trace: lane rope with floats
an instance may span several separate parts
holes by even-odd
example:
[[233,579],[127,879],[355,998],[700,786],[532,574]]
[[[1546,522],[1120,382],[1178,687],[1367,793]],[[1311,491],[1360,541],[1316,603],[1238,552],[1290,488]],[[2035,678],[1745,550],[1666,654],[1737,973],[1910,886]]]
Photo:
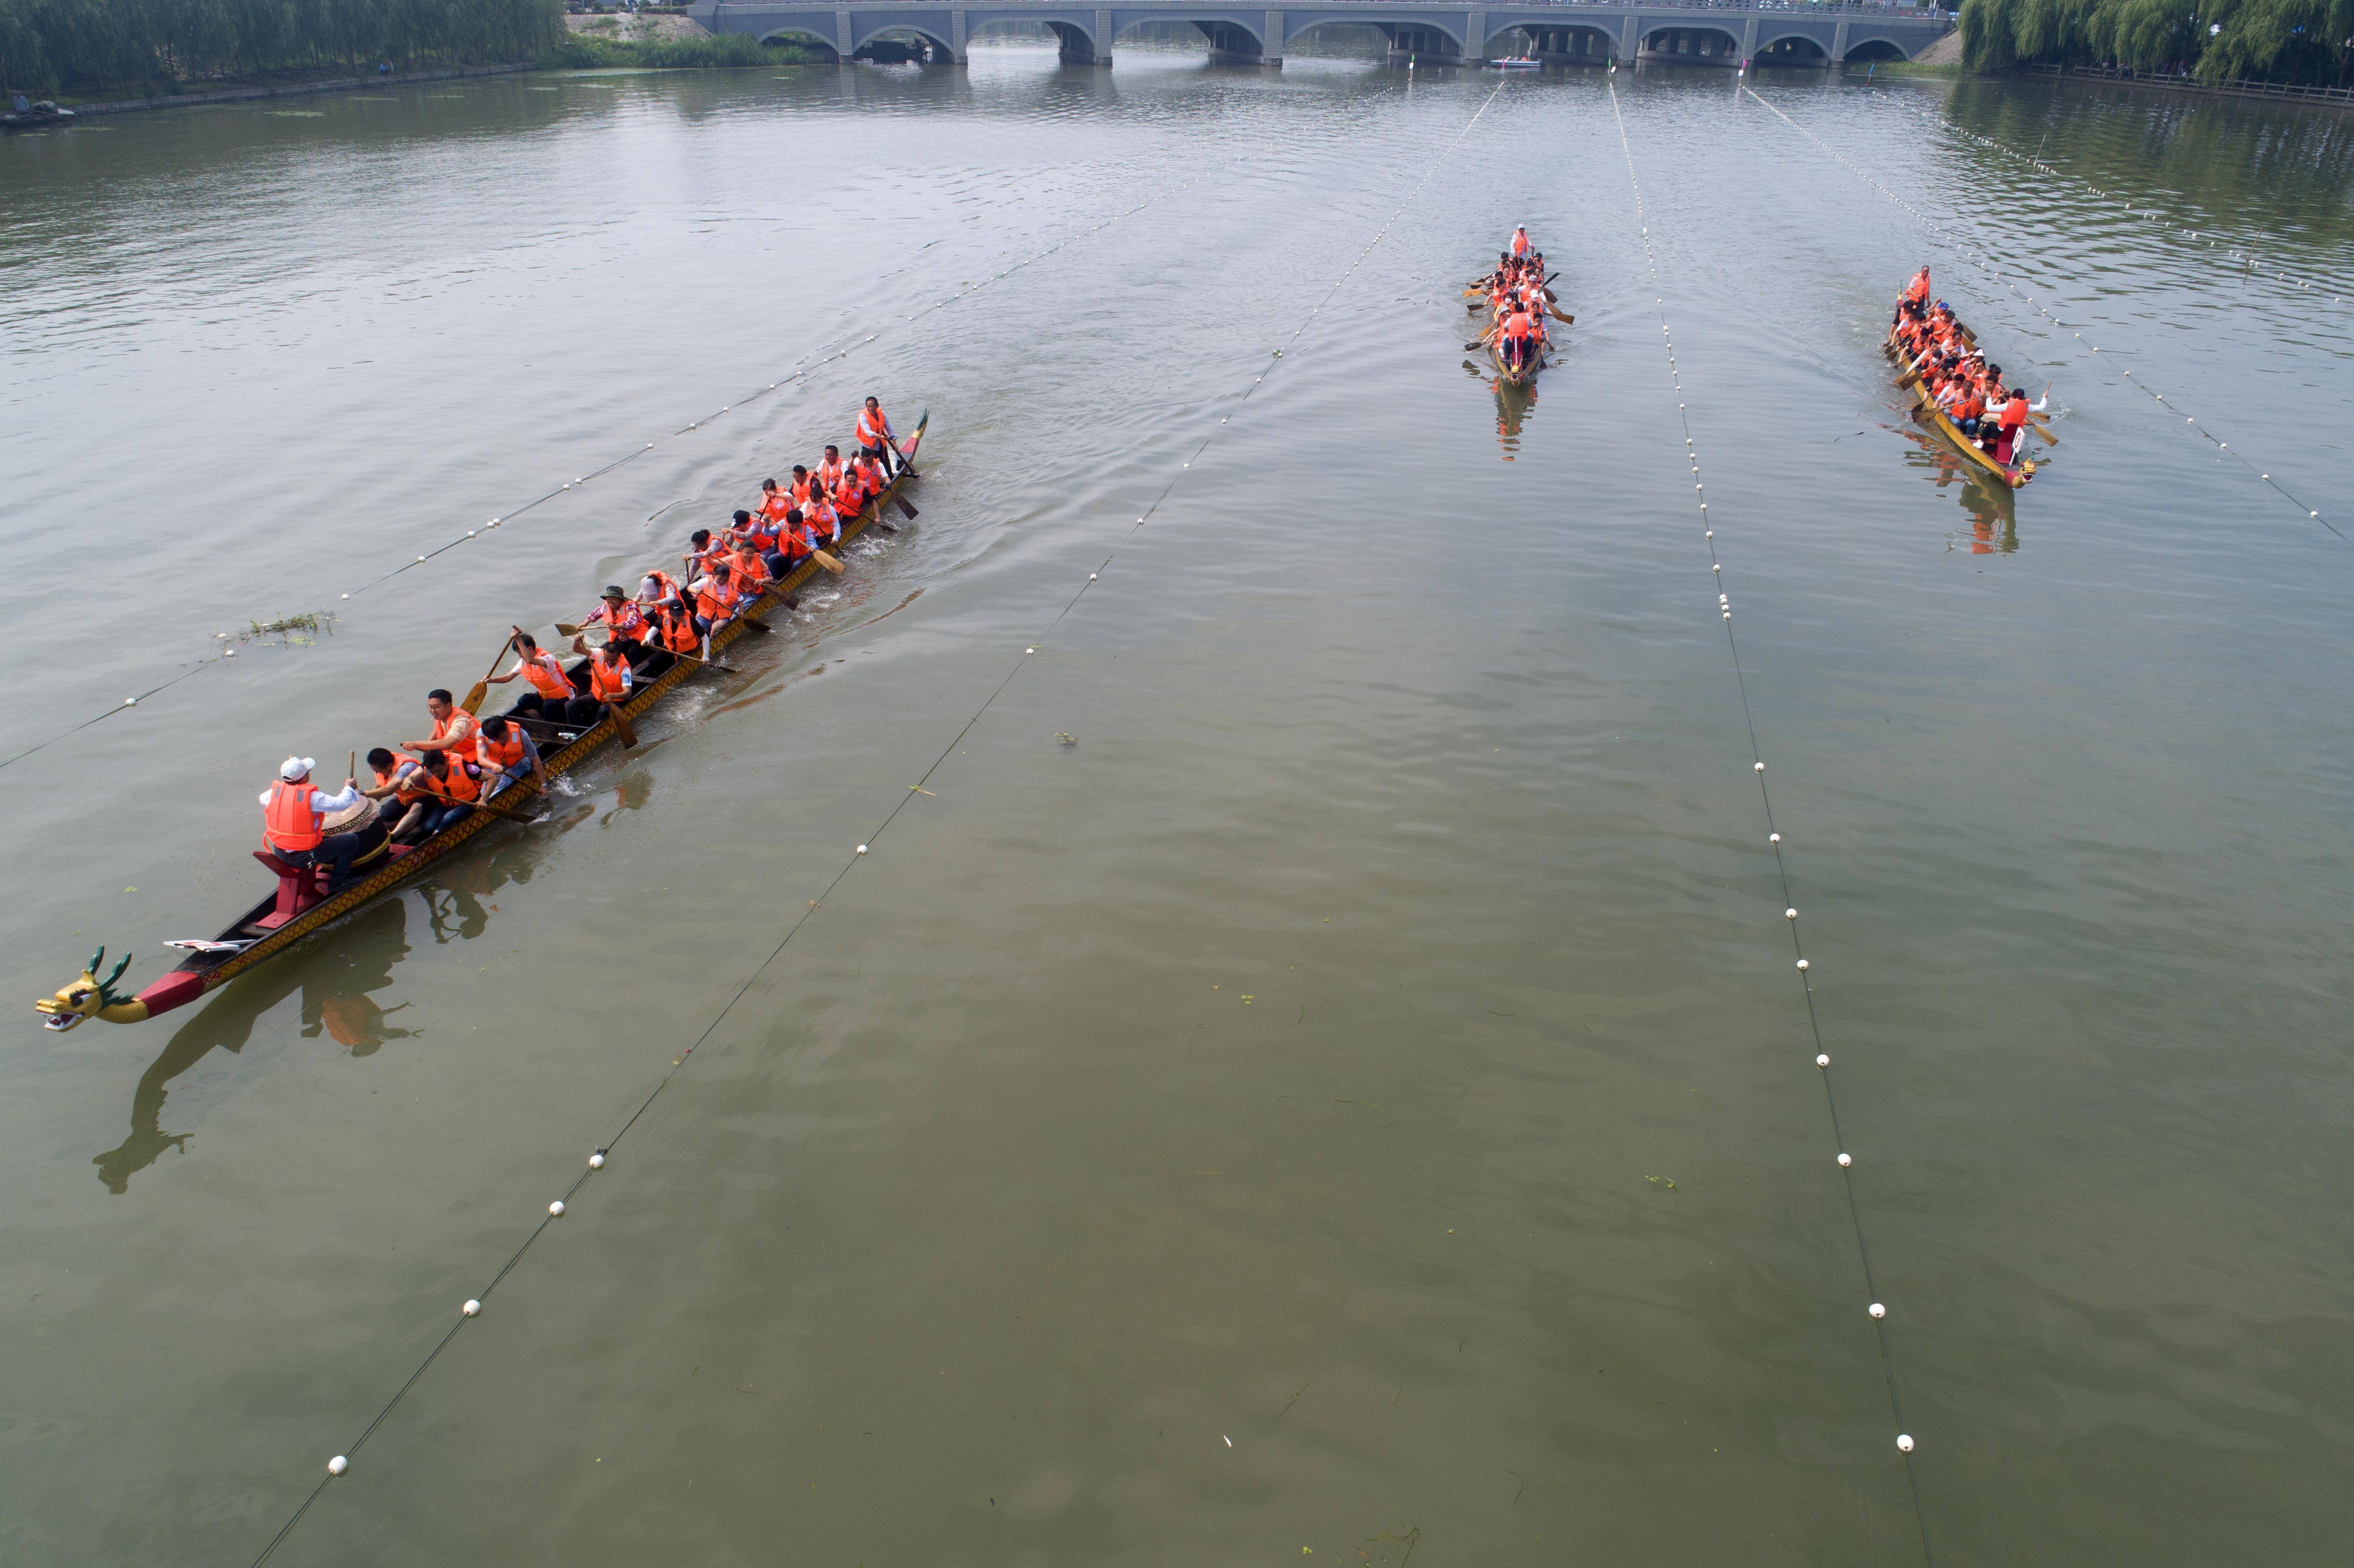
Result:
[[1837,1104],[1830,1062],[1814,1004],[1811,962],[1804,948],[1797,910],[1792,896],[1783,837],[1775,823],[1765,761],[1746,687],[1746,679],[1708,506],[1649,226],[1648,214],[1614,84],[1605,78],[1627,164],[1649,279],[1652,284],[1696,502],[1726,647],[1740,699],[1770,850],[1780,891],[1808,1028],[1815,1046],[1811,1067],[1822,1086],[1835,1155],[1853,1232],[1867,1305],[1864,1310],[1881,1356],[1897,1451],[1905,1472],[1925,1565],[1933,1562],[1913,1457],[1916,1444],[1904,1421],[1898,1379],[1886,1329],[1887,1309],[1875,1284],[1856,1192],[1854,1161],[1847,1148]]
[[[366,594],[522,516],[647,455],[662,444],[698,431],[752,403],[846,358],[885,334],[948,308],[994,284],[1150,207],[1169,200],[1211,175],[1225,172],[1240,159],[1201,171],[1179,183],[927,305],[873,333],[853,329],[854,340],[824,351],[814,358],[804,355],[790,374],[640,446],[605,464],[545,492],[338,595],[338,605]],[[196,661],[194,668],[0,760],[2,769],[138,705],[141,702],[235,655],[233,649]]]
[[348,1474],[353,1457],[379,1428],[467,1323],[478,1317],[495,1288],[510,1276],[556,1220],[567,1215],[575,1198],[594,1174],[607,1169],[613,1150],[803,928],[870,853],[907,804],[917,799],[997,700],[1040,651],[1044,638],[1065,620],[1166,502],[1223,430],[1341,290],[1474,128],[1500,92],[1509,75],[1498,83],[1394,211],[1270,357],[1276,363],[1257,372],[1230,407],[1203,435],[1143,513],[1122,532],[1041,633],[1011,662],[1005,673],[918,779],[897,799],[875,830],[846,858],[820,895],[796,915],[767,957],[748,974],[716,1015],[678,1055],[618,1128],[593,1147],[585,1170],[574,1175],[479,1295],[462,1302],[458,1317],[352,1444],[328,1459],[324,1473],[253,1562],[261,1568],[336,1478]]
[[[2058,330],[2067,332],[2096,355],[2103,350],[2084,338],[2084,332],[2070,326],[2041,302],[2016,286],[1994,254],[1978,248],[1978,242],[1922,212],[1744,83],[1738,88],[1913,217],[1963,260],[2013,294]],[[2242,464],[2258,481],[2342,542],[2354,542],[2331,521],[2274,477],[2270,471],[2238,450],[2176,403],[2126,368],[2121,375],[2171,415],[2180,416],[2186,428]]]

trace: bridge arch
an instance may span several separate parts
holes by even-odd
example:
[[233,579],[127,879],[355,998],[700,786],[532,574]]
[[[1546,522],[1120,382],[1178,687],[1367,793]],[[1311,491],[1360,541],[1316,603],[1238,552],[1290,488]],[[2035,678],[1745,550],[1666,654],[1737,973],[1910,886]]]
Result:
[[761,34],[757,40],[762,47],[789,45],[809,49],[838,63],[840,57],[835,40],[811,29],[787,26],[774,28]]
[[1407,22],[1376,9],[1331,12],[1288,13],[1285,30],[1281,44],[1288,48],[1290,43],[1325,26],[1346,25],[1373,27],[1384,35],[1392,56],[1417,55],[1453,58],[1462,54],[1462,35],[1437,18]]
[[1682,64],[1734,67],[1740,61],[1741,40],[1729,31],[1720,26],[1702,24],[1673,22],[1650,27],[1641,37],[1638,54],[1648,58]]
[[1538,58],[1558,64],[1605,64],[1617,57],[1618,47],[1618,37],[1605,27],[1582,24],[1557,25],[1522,21],[1511,29],[1526,35],[1531,41],[1529,47]]
[[898,22],[863,30],[859,33],[853,58],[872,61],[881,57],[880,63],[907,63],[890,58],[886,52],[873,48],[877,45],[904,44],[911,40],[922,47],[928,58],[924,63],[956,59],[956,52],[949,40],[923,26],[907,22]]
[[1893,38],[1880,35],[1872,35],[1860,37],[1851,30],[1848,48],[1842,58],[1843,61],[1862,63],[1875,61],[1907,60],[1913,58]]
[[1806,33],[1792,32],[1762,38],[1758,46],[1756,62],[1760,66],[1817,67],[1829,63],[1829,51],[1819,40]]

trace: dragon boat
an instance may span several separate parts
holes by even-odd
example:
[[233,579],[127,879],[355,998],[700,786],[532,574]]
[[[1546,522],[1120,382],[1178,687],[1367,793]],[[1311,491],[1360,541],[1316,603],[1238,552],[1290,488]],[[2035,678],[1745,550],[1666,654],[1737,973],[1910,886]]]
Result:
[[2037,466],[2025,449],[2025,429],[2020,431],[2013,464],[2004,464],[1982,449],[1952,420],[1935,400],[1912,362],[1893,323],[1883,344],[1883,352],[1900,367],[1896,383],[1914,398],[1914,418],[1945,439],[1980,475],[1994,478],[2015,491],[2033,479]]
[[[116,991],[133,959],[126,954],[102,980],[105,948],[100,948],[77,980],[34,1004],[46,1030],[61,1033],[91,1018],[127,1025],[177,1009],[289,950],[305,938],[378,901],[510,819],[479,810],[415,846],[386,845],[378,868],[331,896],[325,891],[326,867],[294,869],[260,848],[253,857],[278,875],[278,888],[210,938],[177,939],[163,944],[188,953],[175,968],[133,996]],[[537,720],[523,721],[535,736],[554,735],[561,748],[542,754],[543,775],[548,783],[578,768],[622,734],[623,723],[647,713],[703,668],[701,662],[673,658],[668,667],[646,681],[615,712],[578,732],[566,726],[559,733]],[[813,556],[797,566],[711,635],[709,651],[714,656],[747,633],[760,613],[777,608],[820,567]],[[844,521],[840,539],[846,545],[877,524],[915,474],[905,467],[857,517]],[[541,779],[525,776],[498,792],[491,803],[513,809],[525,807],[545,794]],[[903,458],[913,459],[929,420],[926,410],[899,449]],[[585,688],[585,659],[569,672]]]

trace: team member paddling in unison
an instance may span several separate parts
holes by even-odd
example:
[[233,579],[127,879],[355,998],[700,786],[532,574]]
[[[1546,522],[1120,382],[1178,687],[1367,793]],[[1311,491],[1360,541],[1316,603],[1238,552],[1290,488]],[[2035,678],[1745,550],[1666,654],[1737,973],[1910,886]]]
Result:
[[1515,258],[1526,258],[1534,249],[1524,225],[1516,227],[1510,242],[1509,254]]
[[349,879],[352,860],[361,846],[357,834],[326,834],[323,825],[325,819],[357,803],[361,798],[352,779],[346,779],[341,789],[331,796],[311,784],[313,759],[290,757],[281,767],[279,779],[260,796],[264,821],[261,842],[266,851],[298,870],[323,864],[328,870],[328,893],[339,891]]
[[504,716],[493,715],[482,721],[475,760],[483,780],[483,800],[492,799],[528,772],[544,791],[546,780],[537,747],[532,738]]
[[593,723],[597,709],[605,704],[620,705],[628,700],[634,689],[634,673],[620,646],[610,641],[590,650],[582,638],[575,638],[573,645],[575,651],[590,654],[587,673]]
[[643,611],[628,598],[618,585],[610,585],[604,589],[599,605],[585,618],[582,626],[604,625],[608,629],[609,643],[619,648],[622,656],[633,664],[642,663],[645,656],[642,644],[647,622]]
[[703,657],[708,660],[710,640],[713,634],[735,617],[742,597],[734,585],[729,567],[719,565],[689,587],[695,597],[695,624],[703,638]]
[[427,708],[434,725],[430,736],[425,740],[402,742],[402,749],[425,756],[445,750],[458,750],[471,756],[479,727],[475,715],[456,705],[450,691],[437,687],[427,694]]
[[489,677],[489,684],[506,684],[522,676],[535,688],[514,703],[512,714],[554,726],[579,727],[594,722],[597,715],[596,705],[581,697],[559,656],[540,648],[531,634],[517,632],[510,641],[517,654],[517,662],[504,673]]

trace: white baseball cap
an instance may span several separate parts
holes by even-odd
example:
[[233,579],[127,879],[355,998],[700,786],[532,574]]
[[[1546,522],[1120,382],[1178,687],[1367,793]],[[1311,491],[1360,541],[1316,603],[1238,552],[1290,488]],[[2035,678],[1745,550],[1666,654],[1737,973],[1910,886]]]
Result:
[[315,766],[314,758],[290,757],[281,766],[281,779],[289,782],[297,781],[308,776]]

